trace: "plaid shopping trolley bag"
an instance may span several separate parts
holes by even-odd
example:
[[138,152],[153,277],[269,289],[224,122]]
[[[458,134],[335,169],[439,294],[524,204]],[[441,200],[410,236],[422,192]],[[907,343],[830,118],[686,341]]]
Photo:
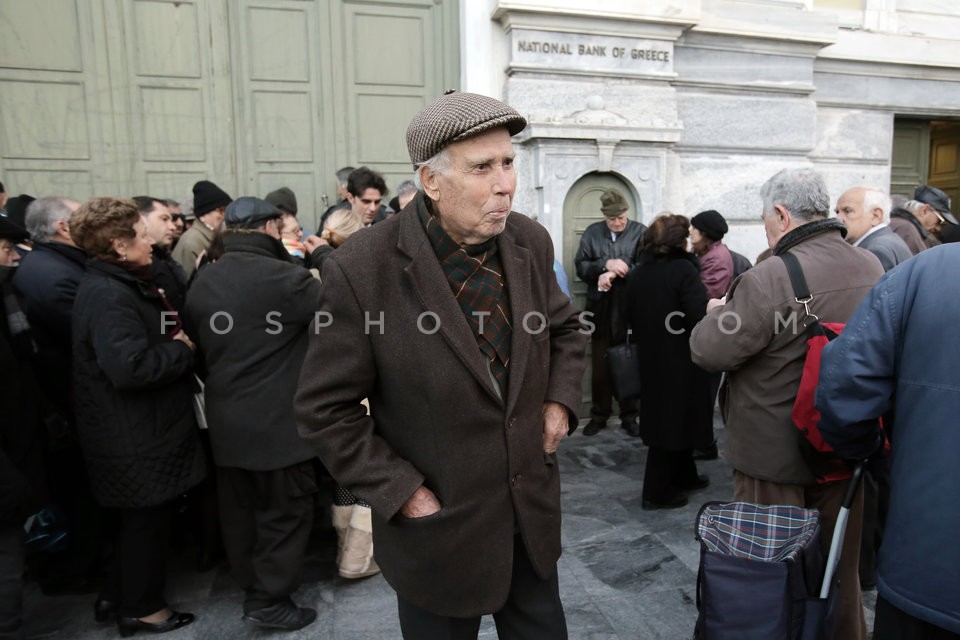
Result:
[[697,581],[697,606],[699,611],[694,640],[846,640],[835,638],[833,624],[839,584],[837,572],[850,510],[863,475],[864,465],[860,461],[853,470],[838,514],[826,561],[821,550],[820,512],[791,506],[708,502],[698,512],[696,538],[701,542],[701,555]]
[[820,545],[821,530],[819,511],[789,506],[772,506],[741,502],[722,503],[712,502],[704,504],[698,515],[696,537],[702,545],[697,582],[698,615],[694,640],[801,640],[809,601],[819,593],[825,564]]

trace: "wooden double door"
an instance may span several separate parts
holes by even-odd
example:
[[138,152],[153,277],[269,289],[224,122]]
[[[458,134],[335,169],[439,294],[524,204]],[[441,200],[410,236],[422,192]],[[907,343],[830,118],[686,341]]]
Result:
[[334,173],[339,167],[367,165],[384,173],[391,187],[412,174],[404,142],[405,128],[412,115],[446,88],[459,86],[459,34],[457,0],[5,0],[0,3],[0,175],[10,194],[62,194],[81,199],[94,195],[150,195],[183,199],[197,179],[212,179],[233,195],[262,195],[284,184],[296,191],[305,225],[335,197]]

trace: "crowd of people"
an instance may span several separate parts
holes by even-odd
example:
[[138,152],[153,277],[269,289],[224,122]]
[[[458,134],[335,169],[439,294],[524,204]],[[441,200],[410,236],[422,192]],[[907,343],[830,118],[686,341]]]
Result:
[[[3,422],[0,446],[0,638],[21,638],[22,580],[26,565],[45,593],[96,593],[92,614],[98,622],[115,621],[121,636],[172,631],[195,620],[165,601],[166,554],[175,510],[191,505],[203,570],[225,556],[243,592],[243,621],[256,627],[295,631],[314,622],[317,611],[292,600],[313,522],[320,473],[332,475],[338,573],[349,580],[382,573],[395,593],[403,638],[476,638],[481,616],[492,613],[500,638],[567,638],[556,567],[560,552],[560,481],[556,448],[578,425],[588,338],[591,344],[592,408],[584,435],[604,430],[617,402],[621,427],[648,446],[641,507],[649,510],[678,508],[709,483],[696,461],[718,457],[712,417],[719,396],[736,500],[817,508],[829,541],[846,484],[818,481],[802,453],[791,417],[807,350],[804,332],[784,330],[783,319],[802,312],[852,327],[825,350],[819,404],[825,437],[846,457],[871,460],[869,479],[854,501],[842,555],[836,638],[866,639],[860,589],[879,585],[875,638],[954,638],[960,631],[957,579],[933,568],[933,550],[955,556],[948,536],[959,517],[949,500],[960,481],[950,459],[949,421],[960,401],[947,352],[924,338],[948,331],[958,247],[931,248],[954,239],[957,223],[945,192],[925,184],[897,203],[875,186],[851,186],[832,204],[821,176],[809,169],[781,170],[759,188],[768,247],[754,265],[723,243],[729,223],[716,209],[688,217],[665,211],[645,224],[631,218],[628,197],[616,188],[604,190],[575,257],[576,275],[588,286],[584,313],[565,294],[547,230],[511,208],[516,182],[512,137],[527,126],[522,115],[497,99],[449,91],[414,116],[405,139],[417,179],[399,184],[392,202],[383,176],[365,166],[336,172],[342,199],[320,215],[318,234],[303,234],[296,195],[289,187],[235,199],[213,182],[200,180],[184,203],[152,196],[94,198],[82,203],[63,196],[0,198],[0,259]],[[631,339],[638,346],[639,397],[613,397],[607,350]],[[783,257],[796,258],[812,295],[798,299]],[[893,465],[876,443],[892,442]]]

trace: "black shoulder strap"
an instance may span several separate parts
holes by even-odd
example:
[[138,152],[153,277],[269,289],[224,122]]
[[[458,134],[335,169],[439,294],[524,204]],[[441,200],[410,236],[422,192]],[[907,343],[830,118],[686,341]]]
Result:
[[798,301],[810,298],[810,293],[799,261],[796,256],[789,252],[785,252],[779,256],[784,263],[787,269],[795,295]]

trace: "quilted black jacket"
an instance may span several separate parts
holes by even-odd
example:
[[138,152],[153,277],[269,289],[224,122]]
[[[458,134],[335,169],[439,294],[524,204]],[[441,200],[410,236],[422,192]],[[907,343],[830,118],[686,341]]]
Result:
[[202,481],[206,471],[192,407],[191,378],[195,354],[181,342],[171,340],[172,326],[162,324],[164,307],[156,290],[116,265],[90,259],[78,292],[74,309],[73,338],[75,396],[78,434],[87,464],[94,496],[105,507],[136,508],[162,504]]

